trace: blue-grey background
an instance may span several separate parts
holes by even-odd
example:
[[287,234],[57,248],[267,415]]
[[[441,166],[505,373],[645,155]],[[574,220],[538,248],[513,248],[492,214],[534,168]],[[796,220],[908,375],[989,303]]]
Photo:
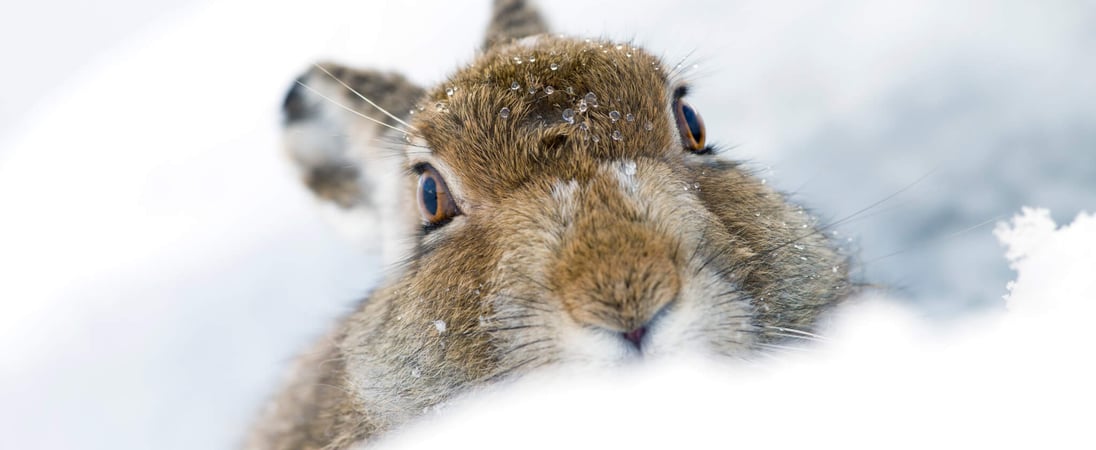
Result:
[[[0,448],[230,448],[293,354],[364,293],[383,272],[372,256],[355,251],[326,224],[277,151],[277,105],[290,79],[320,57],[403,71],[423,84],[434,82],[471,57],[487,17],[487,2],[373,2],[338,0],[287,2],[170,0],[151,3],[115,0],[89,5],[57,0],[7,7],[0,17],[0,56],[5,62],[0,111]],[[694,83],[691,102],[704,116],[712,138],[826,220],[840,220],[884,198],[893,197],[835,228],[856,252],[863,279],[891,287],[893,297],[939,319],[1001,307],[1011,274],[990,229],[1025,205],[1048,207],[1060,223],[1096,206],[1096,9],[1092,2],[951,1],[599,2],[556,0],[542,6],[559,32],[634,40],[673,61],[684,59]]]

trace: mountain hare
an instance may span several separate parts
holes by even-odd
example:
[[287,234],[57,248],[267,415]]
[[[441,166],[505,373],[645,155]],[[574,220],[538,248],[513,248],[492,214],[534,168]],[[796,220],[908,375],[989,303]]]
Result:
[[253,449],[343,448],[364,442],[469,389],[553,365],[576,364],[596,365],[688,351],[741,359],[792,336],[808,336],[818,315],[851,293],[846,262],[804,212],[741,167],[714,155],[700,114],[685,99],[688,87],[664,62],[631,44],[572,39],[548,34],[538,12],[522,0],[496,0],[482,54],[438,86],[424,91],[399,75],[320,64],[301,77],[285,99],[285,143],[307,186],[320,198],[374,220],[390,254],[400,255],[388,278],[298,363],[289,381],[264,414],[247,443]]

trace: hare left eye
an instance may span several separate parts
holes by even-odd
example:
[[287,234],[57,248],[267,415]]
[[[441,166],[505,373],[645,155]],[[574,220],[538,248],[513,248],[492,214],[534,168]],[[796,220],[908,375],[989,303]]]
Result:
[[428,165],[423,165],[420,172],[417,195],[420,213],[426,223],[431,226],[442,226],[460,213],[441,175],[432,167]]
[[701,117],[692,106],[679,97],[674,104],[674,110],[679,131],[684,147],[688,150],[697,153],[703,153],[707,150],[705,146],[705,129],[703,121]]

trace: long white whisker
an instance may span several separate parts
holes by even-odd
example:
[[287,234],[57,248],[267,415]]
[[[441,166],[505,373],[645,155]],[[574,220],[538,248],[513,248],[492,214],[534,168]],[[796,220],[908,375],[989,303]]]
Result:
[[798,347],[781,345],[761,343],[758,343],[754,345],[772,350],[777,350],[791,352],[805,352],[809,351],[809,349]]
[[936,237],[921,243],[917,246],[908,247],[904,249],[870,259],[864,262],[864,264],[869,264],[898,255],[919,247],[924,247],[926,243],[932,245],[955,238],[964,234],[985,226],[997,222],[1006,216],[1002,215],[997,215],[989,219],[969,227],[950,234]]
[[820,340],[827,340],[827,337],[801,330],[775,326],[765,326],[765,328],[776,330],[781,332],[798,334],[799,335],[805,336]]
[[408,134],[408,131],[392,126],[381,121],[365,115],[326,96],[310,86],[298,80],[295,82],[313,93],[339,107],[360,117],[393,130],[406,134]]
[[807,336],[797,334],[785,333],[769,333],[766,335],[771,336],[782,337],[792,339],[797,339],[812,342],[826,342],[822,339],[818,339]]
[[331,73],[325,68],[318,64],[314,65],[344,87],[369,104],[384,114],[406,127],[413,130],[418,131],[415,127],[397,117],[375,103],[360,93],[343,81]]
[[404,139],[396,139],[391,137],[385,136],[373,137],[371,141],[386,144],[391,144],[396,145],[401,147],[415,147],[424,149],[428,150],[432,150],[432,147],[416,144],[412,142],[408,142]]

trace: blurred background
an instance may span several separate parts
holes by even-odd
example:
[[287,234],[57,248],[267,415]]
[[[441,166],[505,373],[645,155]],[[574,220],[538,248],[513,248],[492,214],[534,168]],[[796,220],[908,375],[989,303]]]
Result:
[[[0,112],[0,448],[232,448],[291,357],[367,291],[384,271],[373,257],[352,247],[327,224],[278,151],[278,105],[291,80],[315,59],[402,71],[420,84],[433,84],[473,56],[487,20],[490,2],[320,0],[306,3],[184,0],[79,2],[53,0],[7,7],[0,17],[0,55],[5,63]],[[1093,2],[951,1],[841,1],[597,2],[557,0],[540,5],[557,32],[635,41],[672,62],[684,61],[694,82],[690,102],[705,116],[709,137],[830,223],[859,261],[858,277],[890,287],[891,296],[937,321],[1000,308],[1011,273],[990,230],[1025,205],[1049,207],[1059,224],[1096,207],[1096,6]]]

